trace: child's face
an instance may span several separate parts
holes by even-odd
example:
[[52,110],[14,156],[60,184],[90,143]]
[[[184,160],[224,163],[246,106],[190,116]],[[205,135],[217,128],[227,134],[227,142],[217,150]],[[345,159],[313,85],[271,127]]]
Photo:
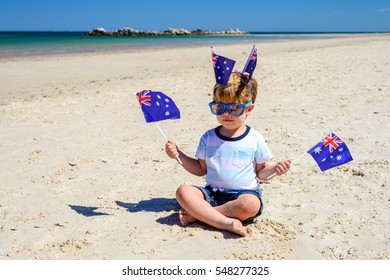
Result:
[[225,128],[231,130],[240,128],[241,126],[245,124],[245,120],[251,113],[253,111],[254,105],[252,104],[247,107],[242,115],[237,116],[233,116],[233,115],[229,113],[229,110],[225,110],[223,114],[215,116],[217,117],[217,121]]

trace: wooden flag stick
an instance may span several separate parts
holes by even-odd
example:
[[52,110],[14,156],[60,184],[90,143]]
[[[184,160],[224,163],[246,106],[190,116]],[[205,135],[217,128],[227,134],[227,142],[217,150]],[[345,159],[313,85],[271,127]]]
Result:
[[[154,122],[161,134],[167,143],[168,141],[168,140],[166,136],[160,127],[157,123],[158,122]],[[178,155],[175,157],[178,163],[182,165],[182,163]]]

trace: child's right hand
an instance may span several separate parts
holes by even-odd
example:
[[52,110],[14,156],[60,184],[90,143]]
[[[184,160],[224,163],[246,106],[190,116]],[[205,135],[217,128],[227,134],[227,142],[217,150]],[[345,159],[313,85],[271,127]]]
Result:
[[177,147],[175,143],[171,140],[168,140],[165,147],[165,150],[168,156],[173,159],[179,156],[179,152]]

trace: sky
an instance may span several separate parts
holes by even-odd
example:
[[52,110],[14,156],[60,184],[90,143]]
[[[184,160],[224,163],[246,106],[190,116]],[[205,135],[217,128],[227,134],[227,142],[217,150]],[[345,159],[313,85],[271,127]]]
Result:
[[163,31],[170,27],[175,28],[184,28],[190,31],[200,29],[219,31],[237,28],[243,31],[285,32],[390,32],[390,0],[234,0],[215,0],[209,1],[201,0],[67,0],[0,0],[0,31],[89,31],[100,26],[111,31],[126,27],[140,30],[156,30]]

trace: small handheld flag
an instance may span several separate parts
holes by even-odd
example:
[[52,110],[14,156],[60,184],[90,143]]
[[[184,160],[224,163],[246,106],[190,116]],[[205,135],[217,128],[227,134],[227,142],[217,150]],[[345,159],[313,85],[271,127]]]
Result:
[[145,119],[147,123],[152,122],[157,122],[163,120],[176,119],[180,119],[180,112],[173,100],[162,92],[156,92],[149,90],[144,90],[136,94],[139,103],[144,115]]
[[331,133],[307,151],[313,158],[316,162],[321,170],[321,172],[346,163],[353,160],[352,156],[346,144],[336,135],[333,133]]
[[[300,156],[290,163],[294,164],[300,159],[308,153],[312,156],[321,170],[321,171],[325,171],[334,167],[342,165],[349,162],[353,160],[352,156],[347,146],[337,135],[331,133],[315,145],[305,153]],[[276,175],[276,172],[271,175],[266,178],[270,179]]]
[[248,79],[249,81],[252,76],[257,64],[257,49],[254,45],[253,47],[247,61],[245,66],[242,72],[243,73],[248,73],[249,75]]
[[[137,98],[144,115],[145,119],[147,123],[154,122],[156,126],[165,140],[165,141],[169,141],[165,135],[160,127],[156,122],[163,120],[176,119],[180,119],[180,112],[173,100],[162,92],[156,92],[149,90],[144,90],[135,94]],[[178,155],[176,159],[181,165],[182,163]]]
[[216,54],[213,48],[212,51],[212,60],[214,68],[216,83],[219,84],[226,86],[227,83],[233,70],[234,64],[235,66],[235,61],[225,57]]

